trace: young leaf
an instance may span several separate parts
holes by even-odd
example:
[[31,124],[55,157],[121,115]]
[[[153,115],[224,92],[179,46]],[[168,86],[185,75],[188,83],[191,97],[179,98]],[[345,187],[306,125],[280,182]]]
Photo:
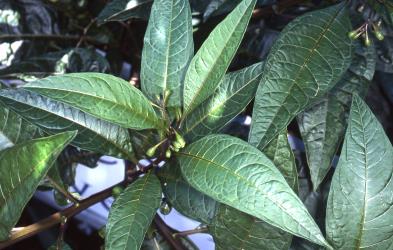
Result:
[[77,132],[65,132],[53,136],[32,140],[4,150],[0,152],[0,241],[6,240],[12,227],[16,224],[25,206],[30,199],[38,185],[50,168],[57,157],[64,148],[73,138]]
[[334,156],[343,138],[345,131],[353,93],[357,93],[364,96],[373,77],[376,61],[376,55],[374,46],[365,47],[358,40],[356,53],[351,66],[338,83],[326,96],[298,116],[298,122],[301,134],[304,142],[314,191],[316,190],[325,177],[329,170]]
[[47,98],[31,92],[20,89],[0,90],[0,101],[4,103],[14,111],[28,121],[36,125],[44,131],[50,134],[54,134],[66,131],[77,130],[78,134],[72,142],[72,144],[78,147],[95,152],[122,158],[130,159],[134,158],[129,134],[127,130],[116,125],[96,118],[60,102],[53,101]]
[[156,213],[161,201],[161,187],[158,178],[150,172],[137,180],[126,188],[119,196],[112,205],[106,227],[105,249],[109,250],[126,249],[132,249],[139,250],[142,244],[145,235]]
[[[264,249],[274,250],[278,249],[287,250],[292,242],[292,235],[276,227],[274,227],[259,219],[228,206],[220,204],[215,216],[212,222],[209,226],[215,242],[218,249],[245,249],[249,250],[253,249],[257,250]],[[284,131],[267,146],[264,150],[265,154],[277,167],[283,175],[291,188],[296,192],[298,188],[297,174],[295,160],[291,149],[289,145],[286,131]]]
[[330,247],[305,207],[289,186],[283,176],[270,160],[261,152],[240,139],[225,135],[211,135],[191,144],[178,154],[178,158],[183,175],[188,182],[196,189],[227,205],[254,216],[288,232],[326,247]]
[[209,134],[217,133],[241,112],[247,106],[254,96],[256,89],[258,85],[263,68],[263,63],[258,63],[241,70],[227,74],[222,81],[212,96],[206,100],[192,112],[185,117],[184,124],[182,128],[182,132],[188,141],[194,141],[203,137]]
[[109,2],[100,13],[97,18],[98,24],[103,24],[107,22],[114,21],[125,21],[131,18],[140,18],[147,19],[149,15],[151,6],[154,0],[114,0]]
[[0,106],[0,151],[4,149],[15,145],[22,142],[27,141],[33,138],[37,129],[34,125],[24,120],[18,115],[14,112],[4,107]]
[[224,76],[240,44],[246,29],[254,7],[256,0],[244,0],[212,31],[197,53],[192,60],[189,66],[185,77],[183,98],[184,106],[184,115],[189,113],[212,94]]
[[280,36],[273,46],[265,64],[264,71],[260,85],[257,90],[253,113],[253,119],[251,127],[249,142],[253,145],[262,149],[289,124],[292,119],[312,101],[324,95],[334,86],[349,66],[351,59],[351,41],[346,34],[352,29],[344,3],[308,13],[291,22],[282,32]]
[[145,34],[143,51],[142,56],[141,79],[142,90],[152,101],[156,101],[161,96],[168,99],[167,107],[181,107],[182,89],[182,83],[184,79],[185,72],[194,52],[191,16],[191,12],[188,0],[156,0],[153,4],[148,26]]
[[97,73],[73,73],[57,76],[52,76],[29,83],[22,87],[53,99],[70,105],[94,116],[101,119],[106,120],[127,128],[139,129],[156,128],[162,128],[164,125],[161,119],[158,117],[148,99],[136,88],[127,82],[119,78],[107,74]]
[[163,184],[163,191],[170,204],[178,211],[184,215],[192,219],[202,222],[206,224],[210,223],[215,214],[216,210],[217,202],[213,199],[206,195],[196,190],[187,183],[184,179],[181,174],[180,167],[176,161],[170,161],[165,167],[160,170],[159,176]]
[[328,200],[326,222],[327,237],[335,249],[388,249],[393,243],[393,233],[391,229],[393,222],[392,196],[393,190],[393,148],[381,125],[371,111],[356,93],[353,97],[347,130],[342,151],[336,171],[333,177]]

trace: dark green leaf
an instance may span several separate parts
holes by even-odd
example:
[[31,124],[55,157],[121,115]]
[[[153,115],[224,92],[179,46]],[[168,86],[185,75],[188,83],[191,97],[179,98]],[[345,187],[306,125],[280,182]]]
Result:
[[150,10],[153,0],[113,0],[105,6],[105,7],[101,12],[97,18],[98,23],[101,24],[111,21],[125,21],[131,18],[140,18],[147,19],[149,16]]
[[139,250],[142,244],[145,235],[161,202],[161,188],[160,183],[156,176],[150,172],[137,180],[125,189],[115,201],[111,208],[106,228],[105,249],[109,250],[126,249],[130,250],[132,249]]
[[167,106],[172,107],[181,107],[182,89],[182,83],[184,79],[185,72],[194,52],[191,16],[191,12],[188,0],[156,0],[153,5],[147,29],[145,34],[143,51],[142,56],[141,83],[143,92],[153,101],[157,101],[160,97],[166,98],[169,94]]
[[[228,206],[221,204],[218,209],[213,221],[209,227],[213,236],[218,249],[253,249],[257,250],[264,249],[280,249],[287,250],[292,240],[292,235],[278,228],[274,227],[259,219]],[[284,176],[291,188],[296,192],[298,188],[296,166],[293,154],[288,142],[286,131],[272,141],[264,150],[266,155],[277,167]]]
[[112,122],[124,127],[136,129],[159,128],[164,126],[163,122],[156,114],[147,98],[136,88],[127,82],[119,78],[110,75],[99,73],[72,73],[59,76],[53,76],[38,80],[24,85],[24,88],[38,93],[61,102],[66,103],[98,118]]
[[337,82],[349,66],[351,59],[351,41],[346,34],[352,29],[344,3],[327,8],[311,12],[295,19],[284,29],[272,48],[264,66],[264,73],[257,91],[254,107],[253,116],[249,141],[252,145],[263,148],[284,129],[298,113],[302,111],[314,100],[326,94]]
[[180,167],[177,162],[174,160],[168,163],[165,167],[160,170],[159,176],[162,181],[163,185],[163,191],[170,204],[178,211],[184,215],[195,220],[202,222],[207,224],[210,223],[216,211],[217,202],[208,196],[196,190],[187,183],[184,179],[181,174]]
[[206,100],[192,112],[185,117],[183,128],[182,130],[187,140],[194,141],[201,138],[206,135],[219,132],[224,127],[242,111],[247,106],[254,96],[257,86],[259,82],[263,67],[263,63],[258,63],[238,71],[230,73],[226,75],[213,95]]
[[4,107],[0,106],[0,151],[4,149],[15,145],[22,142],[27,141],[34,138],[35,133],[37,128],[30,123],[24,120],[18,115],[12,111]]
[[0,241],[6,240],[10,231],[19,219],[23,209],[33,194],[38,185],[50,168],[57,157],[64,148],[75,136],[76,132],[67,132],[48,137],[37,139],[8,148],[0,152]]
[[3,102],[10,108],[25,119],[34,124],[46,132],[52,134],[72,130],[77,130],[78,134],[73,141],[72,144],[84,149],[112,156],[130,159],[134,158],[129,134],[127,130],[116,125],[96,118],[62,103],[54,101],[31,92],[20,89],[16,90],[11,89],[0,91],[0,101]]
[[203,17],[205,21],[210,17],[216,15],[223,14],[232,10],[241,0],[212,0],[208,5],[205,10]]
[[393,243],[393,231],[391,230],[393,223],[392,197],[393,187],[392,177],[393,173],[393,148],[381,125],[371,111],[356,93],[353,98],[345,140],[337,168],[334,174],[329,194],[326,219],[326,226],[327,236],[334,249],[389,249]]
[[224,76],[240,44],[252,13],[256,0],[244,0],[212,31],[197,53],[192,60],[189,66],[185,77],[183,97],[184,107],[184,114],[189,113],[211,95],[217,87]]
[[304,141],[314,192],[319,187],[329,170],[333,159],[345,133],[349,111],[353,93],[357,93],[364,96],[373,77],[376,61],[375,47],[364,47],[358,40],[356,53],[351,66],[338,83],[327,95],[298,116],[298,122],[301,134]]
[[274,139],[264,148],[263,153],[271,160],[281,173],[292,189],[296,192],[298,191],[298,179],[297,168],[294,156],[291,148],[289,144],[286,130],[282,132]]
[[216,249],[228,250],[229,249],[236,250],[240,249],[245,250],[259,250],[263,249],[276,250],[288,250],[291,242],[292,236],[279,228],[274,227],[261,220],[228,206],[221,204],[214,219],[209,227],[210,231],[213,236],[216,245]]
[[318,227],[313,220],[300,200],[290,187],[280,172],[268,158],[257,149],[237,138],[225,135],[211,135],[191,144],[178,154],[178,158],[183,175],[188,182],[196,189],[227,205],[254,216],[288,232],[307,239],[318,244],[329,247]]

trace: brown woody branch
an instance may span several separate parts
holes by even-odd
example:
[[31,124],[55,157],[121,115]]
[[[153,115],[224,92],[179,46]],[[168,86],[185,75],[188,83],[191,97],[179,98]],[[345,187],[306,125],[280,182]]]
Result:
[[46,34],[7,34],[3,35],[0,35],[0,41],[3,40],[64,40],[79,41],[82,39],[87,42],[94,44],[102,45],[106,43],[103,43],[103,42],[88,36],[70,35],[66,35]]
[[74,205],[52,215],[38,222],[28,226],[24,227],[17,231],[11,232],[10,238],[6,241],[0,243],[0,249],[3,249],[24,239],[31,237],[52,227],[56,225],[61,223],[65,218],[69,219],[82,211],[95,204],[111,196],[113,187],[114,187],[120,184],[111,187],[89,197],[79,202],[79,204]]

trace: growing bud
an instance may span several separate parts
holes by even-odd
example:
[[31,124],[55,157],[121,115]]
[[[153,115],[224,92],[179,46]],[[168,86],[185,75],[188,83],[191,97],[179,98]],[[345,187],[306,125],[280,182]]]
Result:
[[356,39],[357,35],[357,31],[353,30],[354,31],[350,31],[348,34],[348,37],[351,39]]
[[170,145],[170,149],[175,152],[179,152],[179,148],[172,145]]
[[117,186],[113,188],[112,191],[112,195],[115,199],[116,198],[120,195],[123,190],[123,188],[119,186]]
[[184,148],[186,144],[186,143],[183,137],[176,131],[175,130],[175,134],[176,140],[174,144],[174,146],[176,146],[175,143],[176,143],[180,146],[177,148]]
[[164,202],[161,203],[160,208],[160,212],[164,215],[168,215],[171,211],[172,208],[170,207],[168,203],[164,201]]
[[171,150],[168,148],[165,153],[166,158],[168,158],[168,160],[171,156]]
[[384,36],[381,31],[375,31],[375,33],[374,33],[377,39],[381,41],[384,39]]
[[364,42],[365,46],[369,47],[371,45],[371,41],[369,37],[367,35],[364,40]]

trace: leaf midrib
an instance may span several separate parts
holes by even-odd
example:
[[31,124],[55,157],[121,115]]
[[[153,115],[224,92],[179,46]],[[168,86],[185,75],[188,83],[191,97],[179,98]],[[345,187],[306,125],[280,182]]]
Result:
[[[15,102],[32,107],[34,109],[38,109],[44,112],[46,112],[54,116],[56,116],[66,120],[78,126],[82,127],[82,129],[86,129],[93,133],[93,134],[97,135],[105,141],[109,142],[122,153],[127,156],[131,158],[130,152],[126,151],[122,148],[117,145],[114,141],[110,140],[99,133],[96,132],[90,128],[86,126],[85,125],[75,121],[63,116],[61,116],[51,111],[42,108],[35,105],[34,106],[26,103],[22,102],[3,96],[3,97]],[[107,122],[109,126],[110,125],[112,125],[108,122],[103,120],[100,122]],[[91,116],[95,119],[100,120],[100,119],[93,116]],[[22,117],[21,115],[22,118],[28,122],[30,122],[29,121]],[[85,113],[81,111],[85,115],[90,115]],[[79,136],[80,132],[78,129],[78,134]],[[67,105],[68,104],[62,103],[63,105]],[[74,145],[72,142],[70,143]],[[74,109],[73,107],[70,108]]]
[[[345,6],[344,4],[343,7],[338,10],[325,26],[323,30],[320,34],[317,40],[314,45],[310,50],[310,51],[304,61],[304,62],[300,68],[297,72],[295,77],[290,86],[287,93],[291,93],[293,88],[297,85],[298,85],[298,80],[308,63],[314,55],[315,53],[316,48],[318,48],[322,40],[322,39],[329,29],[334,21]],[[270,119],[270,122],[268,128],[270,128],[272,123],[274,122],[279,112],[276,112],[273,117],[273,118]],[[286,103],[287,99],[288,99],[289,95],[286,95],[282,103]],[[258,143],[257,147],[259,148],[261,146],[262,138]],[[270,140],[265,143],[265,146],[273,139],[272,137]],[[272,64],[271,63],[268,71],[269,73],[271,66],[272,68]],[[282,108],[280,107],[279,111]]]
[[[212,109],[209,110],[212,112],[206,113],[203,115],[202,116],[199,120],[196,121],[192,127],[186,129],[184,133],[186,134],[193,130],[196,127],[204,120],[208,117],[213,113],[223,106],[232,98],[240,92],[245,88],[249,86],[251,82],[253,82],[256,78],[260,77],[262,73],[259,73],[258,75],[253,78],[245,84],[235,92],[227,98],[222,102],[221,102],[216,106]],[[205,102],[211,99],[209,97]],[[215,95],[214,93],[213,95],[212,99]],[[202,105],[204,103],[203,101]]]
[[[302,223],[298,222],[299,221],[295,219],[288,213],[287,213],[286,209],[282,207],[274,201],[262,190],[255,186],[250,182],[242,176],[235,173],[231,171],[232,170],[223,165],[221,165],[210,160],[201,157],[197,155],[193,155],[188,153],[183,152],[179,152],[176,154],[179,154],[200,160],[205,161],[220,168],[226,169],[225,170],[229,173],[233,173],[232,175],[236,177],[238,179],[242,179],[249,187],[254,188],[261,193],[269,200],[278,207],[281,208],[282,212],[286,214],[295,221],[296,221],[299,226],[300,226],[312,235],[314,235],[314,232],[309,231],[307,227],[303,226]],[[285,231],[288,231],[288,229],[282,228],[280,226],[276,225],[275,226]],[[302,237],[305,237],[295,232],[290,232],[293,234]],[[314,238],[316,238],[320,241],[317,237]]]
[[[40,89],[53,92],[54,91],[61,93],[65,92],[68,96],[70,94],[74,94],[77,96],[86,97],[90,97],[94,99],[98,99],[111,104],[114,104],[114,106],[118,106],[123,108],[124,109],[130,111],[130,110],[133,112],[126,112],[128,113],[136,115],[146,121],[149,121],[149,124],[154,126],[152,127],[156,129],[156,125],[163,129],[161,123],[157,122],[153,119],[151,117],[153,116],[144,116],[144,113],[141,113],[131,106],[127,105],[123,103],[117,103],[111,100],[104,97],[88,94],[90,93],[81,92],[74,90],[69,90],[58,88],[52,88],[37,86],[32,86],[34,87],[29,87],[25,89],[32,89],[33,92],[35,88],[36,89]],[[149,114],[149,110],[153,115],[155,110],[151,109],[150,111],[148,107],[147,107],[145,108],[144,108],[147,114]],[[56,97],[57,98],[53,98],[62,103],[67,104],[67,103],[63,101]],[[100,118],[95,115],[90,114],[93,116],[98,118]],[[139,96],[140,97],[139,93],[133,93]],[[150,102],[147,101],[147,102],[150,106]],[[42,94],[46,97],[48,95]],[[108,122],[108,119],[104,119],[102,120],[107,120]]]
[[[220,61],[221,56],[226,49],[228,43],[230,43],[232,36],[235,32],[244,19],[245,18],[245,14],[249,9],[251,5],[246,8],[246,9],[243,13],[242,18],[239,19],[235,28],[233,28],[229,36],[231,37],[224,43],[225,45],[218,51],[220,51],[219,55],[212,65],[211,69],[214,69],[219,61]],[[193,96],[187,108],[184,113],[183,117],[185,118],[187,114],[191,111],[190,108],[195,109],[195,107],[191,107],[194,105],[195,100],[199,95],[199,94],[202,90],[207,80],[213,72],[213,70],[210,70],[199,86],[199,87]],[[241,37],[243,37],[246,31],[246,29],[244,29],[242,33]],[[198,52],[197,55],[201,58]],[[226,68],[229,68],[229,63],[228,65]],[[233,59],[234,55],[231,58]],[[240,42],[238,42],[239,46]],[[225,74],[224,72],[223,77]]]

